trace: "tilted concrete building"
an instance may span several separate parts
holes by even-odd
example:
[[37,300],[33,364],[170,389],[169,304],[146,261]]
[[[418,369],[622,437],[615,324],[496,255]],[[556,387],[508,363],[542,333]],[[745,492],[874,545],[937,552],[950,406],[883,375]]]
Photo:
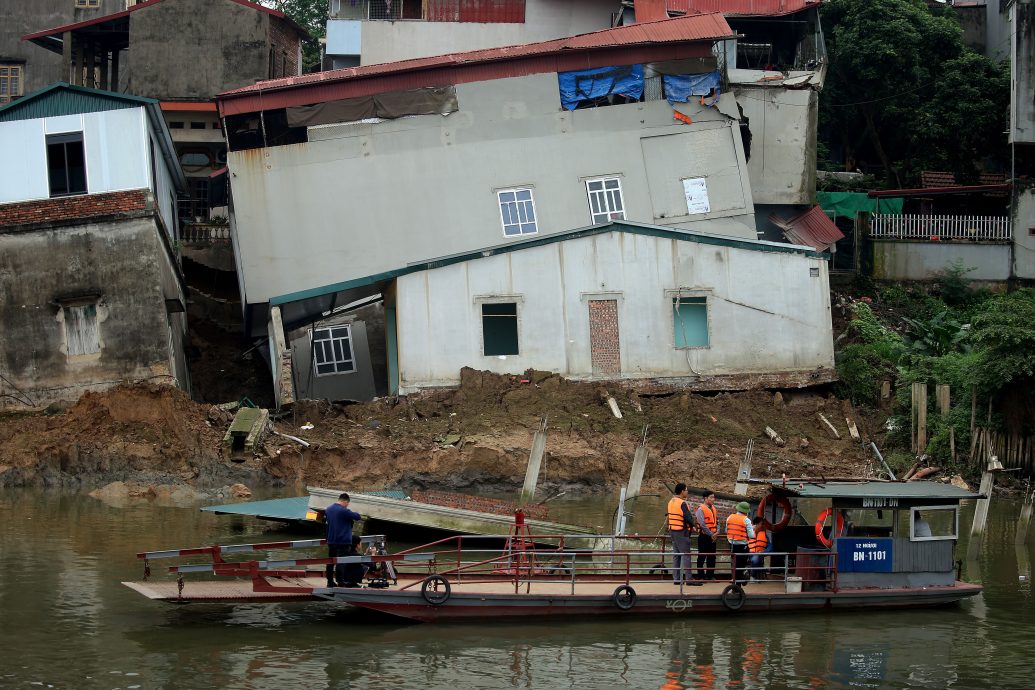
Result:
[[[803,384],[831,379],[833,362],[824,256],[806,247],[759,242],[737,99],[723,93],[714,44],[733,35],[721,13],[630,25],[554,41],[359,67],[259,84],[223,94],[218,99],[230,148],[228,158],[235,211],[233,227],[248,335],[270,338],[272,366],[284,401],[297,381],[286,336],[344,305],[380,294],[384,299],[388,390],[404,392],[456,382],[462,365],[512,373],[538,367],[582,378],[676,379],[701,388]],[[332,333],[309,339],[312,362],[329,376],[352,374],[330,366],[353,355]]]
[[0,405],[42,406],[58,400],[76,400],[84,391],[103,389],[127,380],[148,379],[164,381],[189,389],[190,381],[184,354],[186,327],[184,285],[173,253],[176,195],[185,185],[158,101],[58,83],[0,109],[0,147],[8,153],[0,165]]

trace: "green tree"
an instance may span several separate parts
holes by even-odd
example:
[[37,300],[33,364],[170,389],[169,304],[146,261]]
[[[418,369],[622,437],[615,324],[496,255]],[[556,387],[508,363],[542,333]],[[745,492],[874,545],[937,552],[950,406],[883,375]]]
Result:
[[308,32],[311,38],[303,42],[303,72],[319,71],[321,67],[321,53],[319,39],[325,37],[329,6],[329,0],[259,0],[260,4],[264,5],[282,12]]
[[988,301],[981,312],[974,317],[970,339],[981,354],[976,373],[976,382],[990,392],[996,392],[1008,386],[1021,386],[1030,391],[1035,388],[1035,290],[1024,289],[997,296]]
[[828,0],[822,7],[830,70],[820,103],[821,131],[831,149],[840,142],[848,159],[874,157],[883,166],[888,182],[898,186],[924,168],[948,168],[963,174],[973,171],[975,160],[989,153],[1005,152],[1004,131],[1009,99],[1009,82],[1007,70],[963,47],[961,30],[950,9],[930,9],[924,0]]

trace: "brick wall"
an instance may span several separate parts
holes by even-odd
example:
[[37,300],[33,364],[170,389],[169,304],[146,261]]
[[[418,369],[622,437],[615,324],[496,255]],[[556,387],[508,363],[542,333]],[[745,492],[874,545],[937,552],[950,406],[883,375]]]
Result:
[[621,370],[618,316],[617,300],[589,300],[591,358],[593,373],[619,374]]
[[273,51],[273,64],[269,66],[271,78],[297,75],[299,70],[298,57],[300,42],[299,33],[286,22],[276,17],[271,16],[269,36],[271,47]]
[[46,224],[74,220],[80,221],[95,218],[115,216],[138,211],[151,210],[150,193],[145,189],[132,190],[100,194],[90,194],[5,204],[0,205],[0,227]]

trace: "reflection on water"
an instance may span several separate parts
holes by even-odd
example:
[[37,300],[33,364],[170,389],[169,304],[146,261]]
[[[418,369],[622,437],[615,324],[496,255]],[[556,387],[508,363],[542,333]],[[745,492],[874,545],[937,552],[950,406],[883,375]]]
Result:
[[[598,688],[610,686],[675,690],[722,688],[927,688],[1030,687],[1033,606],[1030,579],[1031,545],[1014,546],[1015,505],[994,504],[979,560],[965,567],[965,577],[986,583],[986,593],[955,608],[898,612],[764,616],[689,616],[685,618],[578,620],[500,624],[431,626],[393,622],[339,605],[166,605],[149,602],[118,583],[142,575],[135,551],[232,541],[251,542],[296,536],[253,521],[219,517],[188,508],[162,507],[143,503],[114,508],[84,496],[8,490],[0,496],[0,687],[226,688]],[[553,517],[608,524],[614,501],[598,498],[551,504]],[[638,505],[638,531],[649,534],[662,508]]]

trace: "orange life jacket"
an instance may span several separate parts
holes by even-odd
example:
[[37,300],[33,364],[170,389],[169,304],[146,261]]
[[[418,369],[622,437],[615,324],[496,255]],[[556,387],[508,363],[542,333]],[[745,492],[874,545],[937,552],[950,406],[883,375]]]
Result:
[[751,540],[750,547],[750,551],[754,553],[763,553],[768,545],[768,535],[764,529],[759,529],[756,534],[755,538]]
[[698,508],[702,511],[704,518],[705,525],[712,534],[718,534],[717,512],[712,506],[702,503]]
[[670,531],[682,532],[690,527],[685,521],[682,510],[685,501],[678,496],[674,496],[668,501],[667,512],[667,524]]
[[727,519],[726,527],[727,539],[731,542],[737,542],[746,543],[748,540],[748,531],[747,527],[750,523],[747,517],[740,513],[733,513]]

